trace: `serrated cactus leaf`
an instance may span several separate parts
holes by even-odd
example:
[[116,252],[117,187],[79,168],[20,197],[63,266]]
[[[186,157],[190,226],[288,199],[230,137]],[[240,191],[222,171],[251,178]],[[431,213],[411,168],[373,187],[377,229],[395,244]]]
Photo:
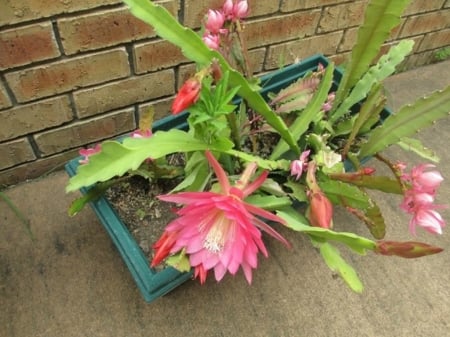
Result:
[[445,89],[434,93],[428,97],[421,98],[411,105],[404,106],[395,114],[389,116],[384,120],[383,124],[374,129],[370,134],[366,142],[362,146],[358,158],[362,158],[373,155],[389,146],[397,143],[405,137],[411,136],[422,128],[430,125],[435,121],[439,119],[444,118],[450,113],[450,86]]
[[388,37],[392,29],[400,23],[400,19],[403,12],[411,0],[371,0],[368,4],[366,11],[363,25],[359,28],[356,42],[352,50],[351,59],[345,72],[336,96],[336,105],[340,104],[347,95],[350,90],[358,81],[367,70],[374,59],[378,54],[383,43]]
[[225,151],[232,147],[232,143],[229,140],[225,139],[215,144],[209,145],[197,139],[185,132],[177,129],[172,129],[169,131],[158,131],[152,137],[146,138],[126,138],[122,144],[116,141],[105,141],[102,145],[101,151],[89,157],[89,162],[78,167],[77,174],[70,179],[66,189],[67,192],[74,191],[98,182],[106,181],[116,176],[121,176],[130,170],[136,170],[146,158],[151,158],[156,159],[178,151],[180,142],[184,143],[183,148],[186,151],[198,151],[207,149]]
[[438,163],[440,159],[435,152],[431,149],[426,147],[422,144],[420,140],[413,138],[404,137],[396,144],[399,145],[404,150],[413,152],[425,159]]
[[351,107],[358,103],[365,98],[372,89],[374,85],[376,85],[388,77],[395,72],[396,66],[400,64],[411,51],[414,44],[414,40],[402,40],[402,41],[390,49],[388,53],[382,56],[376,65],[372,66],[355,85],[350,94],[345,98],[340,106],[331,114],[330,121],[334,122],[350,111]]

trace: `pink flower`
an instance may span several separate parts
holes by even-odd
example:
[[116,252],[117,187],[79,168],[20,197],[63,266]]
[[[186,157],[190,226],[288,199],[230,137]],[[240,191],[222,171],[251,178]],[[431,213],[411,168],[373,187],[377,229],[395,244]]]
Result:
[[310,150],[305,150],[307,151],[302,152],[298,160],[296,160],[292,161],[290,165],[291,175],[296,176],[295,180],[298,180],[306,169],[308,164],[307,161],[308,157],[310,153]]
[[413,168],[410,174],[402,173],[406,165],[402,165],[399,169],[402,174],[400,179],[409,185],[409,189],[405,191],[403,200],[399,207],[405,211],[413,215],[412,219],[410,220],[409,227],[410,232],[415,235],[416,226],[422,227],[429,232],[436,234],[442,234],[442,228],[446,225],[441,215],[435,210],[446,206],[433,204],[436,191],[443,179],[442,175],[437,171],[425,171],[426,169],[435,166],[430,164],[422,164]]
[[434,234],[442,234],[442,229],[445,225],[444,221],[440,214],[433,209],[440,206],[428,204],[422,204],[415,210],[413,218],[410,220],[409,227],[411,233],[415,236],[415,227],[418,226],[423,227],[427,231]]
[[203,41],[209,48],[214,50],[218,50],[220,46],[220,36],[215,34],[212,34],[208,32],[205,32],[205,34],[202,39],[203,39]]
[[79,154],[82,156],[84,156],[84,158],[79,160],[79,163],[82,164],[87,164],[89,161],[89,157],[92,155],[101,151],[101,144],[96,144],[94,148],[90,148],[82,149],[79,150]]
[[157,243],[157,251],[151,265],[156,265],[168,255],[184,250],[189,257],[190,264],[194,267],[195,274],[203,284],[206,279],[207,271],[213,269],[217,281],[221,280],[227,271],[234,275],[241,266],[249,284],[252,280],[252,269],[257,267],[257,254],[259,250],[267,257],[268,253],[261,237],[261,229],[289,246],[288,242],[271,227],[258,218],[260,217],[284,224],[284,220],[268,211],[244,202],[245,198],[257,189],[266,179],[268,172],[264,172],[252,182],[248,182],[258,166],[254,163],[249,164],[236,184],[231,187],[225,172],[211,153],[207,151],[206,156],[216,175],[220,186],[220,192],[183,192],[171,195],[160,195],[159,199],[186,205],[177,212],[179,217],[168,224],[162,237]]
[[207,15],[207,19],[205,24],[205,28],[211,33],[214,34],[218,34],[222,32],[223,30],[223,25],[225,21],[225,17],[223,13],[220,11],[209,9]]
[[201,81],[193,77],[186,81],[180,89],[172,105],[172,113],[177,114],[188,108],[196,102],[200,95],[201,87]]
[[442,175],[436,170],[430,171],[424,171],[428,168],[435,167],[434,165],[430,164],[423,164],[417,166],[412,169],[410,175],[404,175],[403,179],[410,181],[414,189],[423,192],[434,194],[439,186],[443,179]]

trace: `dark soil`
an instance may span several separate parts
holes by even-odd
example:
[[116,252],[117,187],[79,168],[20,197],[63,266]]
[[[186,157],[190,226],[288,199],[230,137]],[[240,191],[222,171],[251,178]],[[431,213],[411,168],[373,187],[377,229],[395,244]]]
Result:
[[175,180],[162,180],[157,183],[152,184],[145,178],[138,176],[134,176],[111,187],[106,193],[105,197],[117,212],[122,221],[127,227],[139,246],[151,262],[153,255],[153,251],[152,246],[159,238],[162,234],[166,225],[176,217],[174,210],[174,204],[158,200],[156,196],[167,193],[179,183]]

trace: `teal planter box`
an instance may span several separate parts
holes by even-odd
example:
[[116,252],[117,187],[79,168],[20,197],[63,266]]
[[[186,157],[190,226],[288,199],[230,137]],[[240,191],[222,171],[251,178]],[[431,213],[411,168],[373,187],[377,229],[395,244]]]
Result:
[[[101,198],[95,202],[91,202],[91,206],[110,236],[131,273],[146,302],[151,302],[169,292],[186,281],[192,278],[192,273],[182,273],[170,267],[160,271],[150,268],[148,260],[125,225],[120,219],[115,211],[105,198]],[[295,81],[306,73],[317,69],[318,63],[327,66],[329,62],[323,55],[315,55],[296,64],[287,67],[281,70],[267,74],[261,77],[262,94],[266,96],[270,92],[277,92]],[[168,130],[174,128],[187,129],[187,124],[186,120],[188,114],[185,112],[178,115],[167,117],[154,123],[154,131],[159,130]],[[72,160],[66,164],[65,168],[70,177],[75,175],[80,157]],[[342,76],[342,72],[336,68],[334,76],[334,85],[336,88]],[[383,118],[389,114],[389,110],[385,109]],[[87,189],[83,188],[81,192],[86,193]]]

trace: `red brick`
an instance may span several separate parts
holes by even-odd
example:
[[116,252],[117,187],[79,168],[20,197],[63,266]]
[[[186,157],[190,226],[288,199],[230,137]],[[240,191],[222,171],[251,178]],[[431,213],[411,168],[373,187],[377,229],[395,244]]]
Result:
[[17,166],[4,170],[0,171],[0,186],[5,184],[5,186],[19,183],[29,179],[37,178],[41,176],[57,169],[61,169],[65,163],[71,159],[77,156],[78,152],[76,149],[71,151],[49,157],[41,159],[28,163]]
[[261,19],[250,22],[245,26],[245,30],[244,32],[247,39],[247,47],[250,48],[258,47],[293,39],[311,35],[314,33],[318,23],[320,15],[320,10],[313,10],[315,11],[302,12],[270,17],[270,18]]
[[0,109],[4,109],[12,106],[11,100],[10,99],[5,89],[4,85],[0,82]]
[[334,31],[351,27],[359,25],[363,22],[364,17],[364,13],[367,3],[364,1],[358,1],[335,6],[326,7],[322,15],[319,25],[319,32],[327,32]]
[[61,152],[69,149],[116,136],[131,131],[135,128],[134,108],[128,108],[107,115],[73,123],[63,127],[40,133],[34,136],[35,141],[43,156],[47,156],[52,154]]
[[174,66],[182,62],[186,62],[187,60],[183,55],[180,49],[167,41],[160,40],[134,45],[134,60],[136,73],[140,74]]
[[[65,53],[70,55],[78,52],[116,45],[122,43],[155,36],[154,29],[149,25],[138,19],[131,14],[128,8],[118,8],[111,10],[104,10],[96,12],[58,20],[58,25]],[[171,0],[161,2],[171,13],[176,13],[178,9],[178,1]]]
[[449,26],[450,20],[450,9],[442,10],[435,12],[414,16],[408,17],[401,30],[400,37],[404,37],[413,36],[430,32],[450,27]]
[[69,121],[73,119],[73,114],[68,97],[63,96],[40,101],[26,105],[22,105],[6,110],[0,112],[0,140],[1,141],[14,138],[23,135],[45,129],[50,127],[57,126]]
[[426,35],[423,40],[420,46],[419,51],[420,52],[424,51],[443,47],[448,46],[450,46],[450,29],[440,31],[431,33]]
[[128,76],[130,72],[128,61],[128,56],[124,47],[118,49],[86,55],[52,63],[7,74],[5,76],[18,101],[24,102],[65,92],[78,88],[100,83]]
[[404,16],[407,16],[415,14],[427,12],[441,9],[443,4],[446,1],[442,0],[426,0],[428,1],[420,0],[414,0],[410,2],[410,3],[407,7],[403,13]]
[[0,69],[5,69],[28,64],[38,61],[54,58],[60,56],[60,53],[57,46],[51,23],[47,22],[3,31],[0,34],[0,62]]
[[11,0],[9,1],[2,1],[0,16],[0,26],[14,23],[21,22],[48,17],[62,13],[68,13],[97,7],[112,4],[116,4],[121,3],[121,0],[95,0],[73,1],[36,0]]
[[0,144],[0,158],[3,158],[0,162],[0,170],[22,163],[36,159],[35,155],[29,142],[27,138],[22,138],[16,140]]
[[337,4],[344,2],[346,0],[282,0],[280,8],[282,12],[288,12],[302,9],[322,7],[326,5],[330,5]]
[[335,55],[337,47],[342,37],[342,32],[334,32],[327,34],[314,36],[312,37],[282,44],[270,47],[267,59],[266,60],[265,69],[268,70],[279,68],[281,61],[285,65],[300,61],[304,58],[308,57],[320,51],[322,53],[326,55]]
[[167,96],[174,94],[175,83],[173,70],[166,70],[155,73],[151,73],[143,76],[134,77],[92,88],[78,91],[74,93],[74,99],[79,118],[82,118],[118,108],[160,97]]

